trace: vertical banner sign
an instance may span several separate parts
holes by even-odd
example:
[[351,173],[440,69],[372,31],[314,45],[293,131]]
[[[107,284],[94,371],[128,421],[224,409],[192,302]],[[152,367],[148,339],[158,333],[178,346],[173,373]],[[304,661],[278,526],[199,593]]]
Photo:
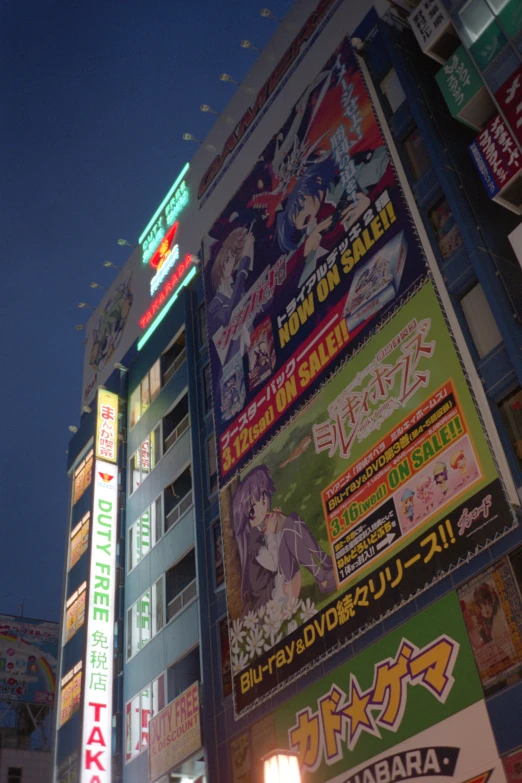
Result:
[[114,629],[114,593],[116,585],[116,566],[118,467],[98,459],[95,463],[94,486],[94,499],[92,519],[91,560],[88,587],[89,592],[86,635],[87,639],[84,675],[84,696],[80,783],[111,783],[111,744]]
[[104,389],[99,389],[98,393],[97,408],[96,437],[96,442],[95,457],[113,463],[117,462],[118,408],[118,395]]

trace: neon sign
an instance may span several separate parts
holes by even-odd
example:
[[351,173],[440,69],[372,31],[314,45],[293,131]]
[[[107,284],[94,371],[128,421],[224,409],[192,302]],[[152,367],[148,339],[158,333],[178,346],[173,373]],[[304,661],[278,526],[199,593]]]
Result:
[[[139,325],[143,328],[150,324],[148,329],[139,341],[137,347],[140,350],[166,315],[176,300],[181,289],[189,283],[195,275],[197,270],[196,265],[197,257],[188,254],[184,259],[177,267],[161,291],[145,314],[139,319]],[[160,309],[164,305],[168,298],[169,300],[159,313]],[[156,315],[158,316],[153,320]]]
[[143,255],[143,263],[147,263],[161,244],[169,229],[174,223],[177,217],[189,201],[189,191],[183,179],[189,168],[189,162],[183,168],[139,239]]

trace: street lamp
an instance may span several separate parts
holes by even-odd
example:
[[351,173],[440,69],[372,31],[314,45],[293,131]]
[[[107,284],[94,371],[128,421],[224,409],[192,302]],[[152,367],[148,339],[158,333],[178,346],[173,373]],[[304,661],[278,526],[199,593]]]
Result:
[[274,750],[262,759],[264,766],[264,783],[301,783],[301,777],[297,755],[288,750]]

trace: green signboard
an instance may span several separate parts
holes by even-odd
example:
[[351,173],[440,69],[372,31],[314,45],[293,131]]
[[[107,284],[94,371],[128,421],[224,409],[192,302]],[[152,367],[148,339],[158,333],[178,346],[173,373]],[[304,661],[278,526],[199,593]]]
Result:
[[483,82],[464,46],[460,46],[448,59],[445,65],[436,75],[436,80],[453,117],[479,131],[480,126],[468,121],[466,109],[471,102],[484,87]]

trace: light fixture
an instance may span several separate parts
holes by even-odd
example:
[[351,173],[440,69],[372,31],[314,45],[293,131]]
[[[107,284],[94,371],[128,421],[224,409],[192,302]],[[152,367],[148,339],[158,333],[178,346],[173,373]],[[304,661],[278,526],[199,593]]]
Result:
[[297,755],[290,751],[282,750],[274,750],[262,759],[264,767],[264,783],[295,783],[301,783],[301,777]]
[[74,433],[78,432],[78,427],[77,427],[73,425],[69,425],[68,428],[70,432]]
[[256,51],[261,52],[262,50],[252,44],[249,40],[245,39],[243,40],[242,40],[240,44],[241,48],[246,49],[251,49]]
[[202,144],[202,141],[194,137],[192,134],[188,133],[184,133],[182,137],[184,141],[193,141],[199,144]]
[[120,238],[120,239],[117,240],[117,244],[122,247],[125,246],[127,246],[131,248],[131,249],[135,249],[135,246],[134,246],[125,239]]
[[96,308],[85,302],[82,302],[78,303],[78,308],[83,309],[88,308],[93,310],[93,312]]
[[122,364],[118,362],[114,363],[114,368],[119,370],[123,372],[128,372],[128,368],[127,368]]
[[233,79],[230,75],[226,73],[221,73],[219,79],[223,82],[229,82],[233,83],[237,85],[241,85],[239,84],[241,83]]
[[86,405],[84,405],[82,409],[84,413],[90,414],[92,412],[92,408],[90,406]]
[[207,104],[201,104],[200,109],[201,112],[206,113],[210,113],[219,116],[219,112],[217,112],[213,109]]
[[283,21],[282,20],[274,15],[269,8],[262,8],[260,12],[260,15],[264,18],[270,18],[275,20],[279,22]]
[[119,266],[110,261],[105,261],[103,265],[107,268],[113,268],[121,271],[122,267]]
[[85,327],[85,325],[83,324],[78,324],[75,326],[75,330],[78,331],[82,331]]
[[92,282],[89,284],[91,288],[96,289],[102,289],[106,291],[110,290],[104,286],[100,284],[95,282]]

